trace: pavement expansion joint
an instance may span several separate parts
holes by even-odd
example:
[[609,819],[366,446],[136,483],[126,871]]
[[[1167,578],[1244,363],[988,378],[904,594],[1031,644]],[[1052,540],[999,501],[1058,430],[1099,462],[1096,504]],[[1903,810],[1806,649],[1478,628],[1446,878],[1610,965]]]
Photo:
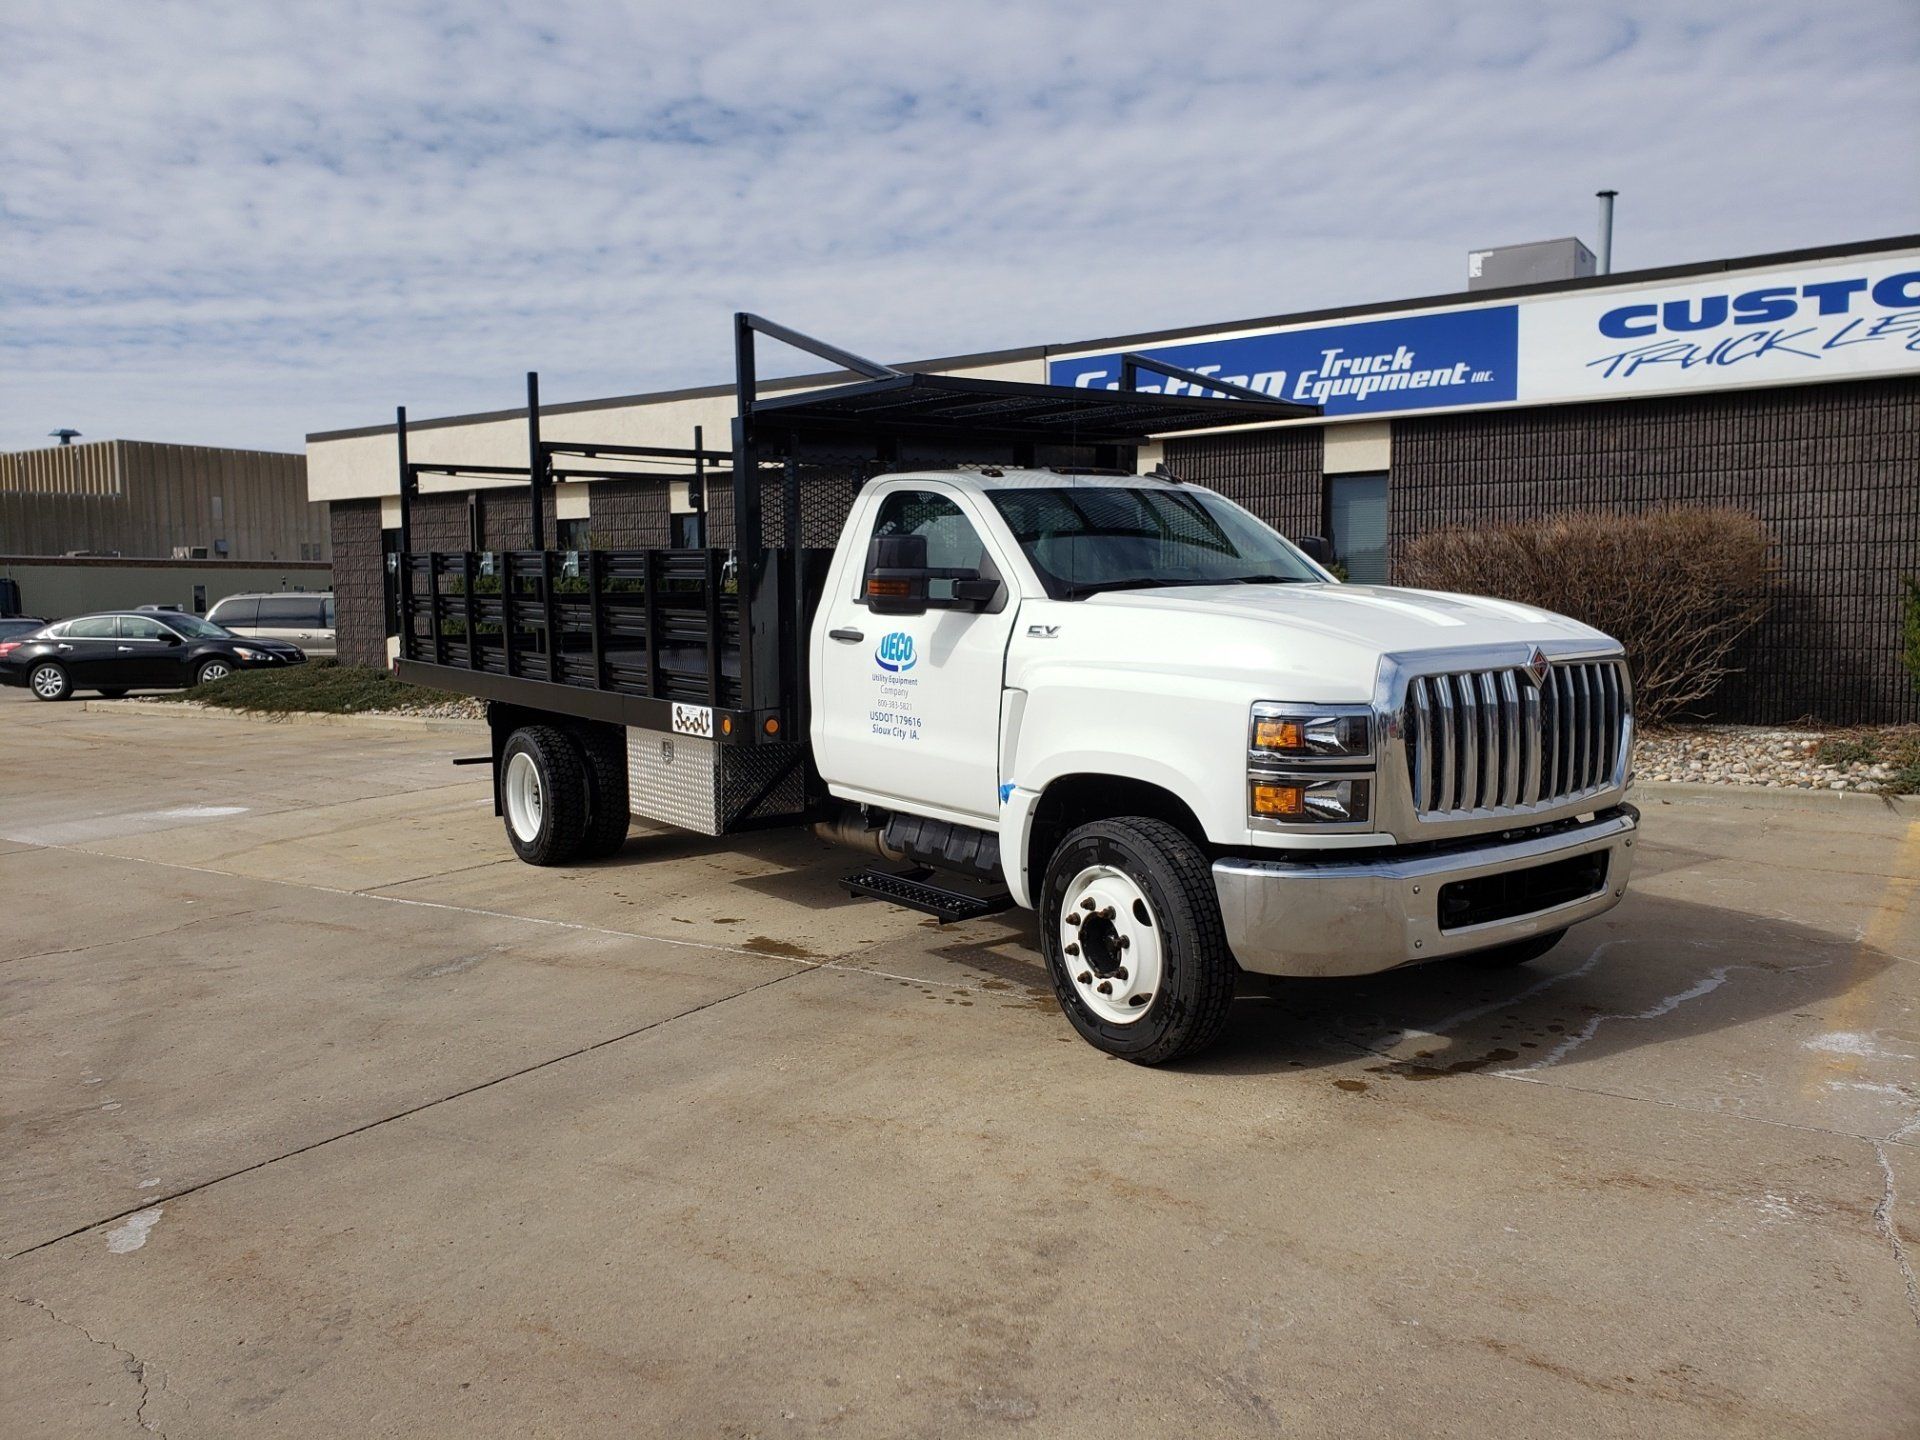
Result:
[[149,1196],[137,1205],[82,1224],[4,1257],[9,1261],[52,1247],[72,1238],[209,1189],[223,1183],[449,1103],[626,1041],[809,972],[797,968],[614,1035],[598,1040],[332,1134],[163,1195]]

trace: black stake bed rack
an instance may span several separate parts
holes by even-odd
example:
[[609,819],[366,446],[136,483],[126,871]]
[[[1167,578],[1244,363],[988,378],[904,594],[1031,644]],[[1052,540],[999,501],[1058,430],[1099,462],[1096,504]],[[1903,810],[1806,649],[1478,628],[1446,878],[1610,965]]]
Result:
[[[845,508],[866,478],[892,470],[973,464],[1133,466],[1138,444],[1164,433],[1303,418],[1319,412],[1141,356],[1125,357],[1116,391],[900,371],[749,314],[735,316],[736,406],[731,451],[708,450],[698,429],[688,449],[543,440],[537,375],[528,375],[528,463],[523,467],[411,463],[405,409],[397,411],[401,530],[395,568],[400,635],[397,674],[405,681],[532,709],[647,729],[699,735],[725,745],[795,743],[806,736],[806,633]],[[543,519],[556,480],[687,481],[709,542],[724,527],[727,542],[697,549],[559,551],[547,546]],[[527,549],[498,552],[415,551],[411,510],[426,475],[526,482],[531,520]],[[756,335],[780,341],[854,373],[852,381],[762,397],[758,392]],[[1179,380],[1193,393],[1172,396],[1138,389],[1141,370]]]

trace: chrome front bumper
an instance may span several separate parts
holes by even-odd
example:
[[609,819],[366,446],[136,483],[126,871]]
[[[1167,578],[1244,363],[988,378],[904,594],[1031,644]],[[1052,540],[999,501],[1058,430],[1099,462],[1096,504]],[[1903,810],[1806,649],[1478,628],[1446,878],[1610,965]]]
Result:
[[[1638,811],[1622,804],[1587,822],[1528,839],[1365,861],[1315,863],[1303,857],[1223,859],[1212,865],[1213,875],[1231,950],[1243,969],[1264,974],[1322,977],[1365,974],[1516,941],[1594,917],[1618,903],[1629,879]],[[1449,884],[1578,858],[1600,851],[1608,852],[1603,883],[1583,897],[1498,920],[1443,930],[1439,913],[1440,891]]]

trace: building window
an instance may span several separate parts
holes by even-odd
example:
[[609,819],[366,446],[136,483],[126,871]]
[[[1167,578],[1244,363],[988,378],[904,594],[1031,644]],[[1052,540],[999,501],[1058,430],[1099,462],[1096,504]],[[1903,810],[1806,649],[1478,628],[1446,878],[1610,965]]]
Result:
[[1327,478],[1327,512],[1330,542],[1337,562],[1345,567],[1347,579],[1354,583],[1385,584],[1387,576],[1388,508],[1388,478],[1385,474],[1335,475]]
[[673,548],[696,549],[703,547],[703,516],[697,512],[673,513],[670,518],[670,543]]
[[556,521],[556,548],[562,551],[584,552],[591,548],[590,519],[561,519]]

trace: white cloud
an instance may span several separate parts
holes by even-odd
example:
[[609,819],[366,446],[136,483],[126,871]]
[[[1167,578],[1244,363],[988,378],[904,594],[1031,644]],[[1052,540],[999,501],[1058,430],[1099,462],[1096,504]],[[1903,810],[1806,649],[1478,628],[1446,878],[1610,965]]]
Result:
[[556,400],[726,379],[731,310],[754,308],[884,359],[1033,343],[1460,288],[1469,247],[1591,231],[1593,189],[1621,188],[1617,264],[1659,264],[1918,230],[1920,12],[1907,0],[1819,7],[1783,0],[1566,7],[1488,0],[1455,17],[1430,4],[845,4],[469,4],[13,2],[0,29],[0,365],[0,446],[32,446],[58,424],[106,435],[297,449],[304,431],[383,420],[403,400],[419,415],[511,405],[527,367]]

